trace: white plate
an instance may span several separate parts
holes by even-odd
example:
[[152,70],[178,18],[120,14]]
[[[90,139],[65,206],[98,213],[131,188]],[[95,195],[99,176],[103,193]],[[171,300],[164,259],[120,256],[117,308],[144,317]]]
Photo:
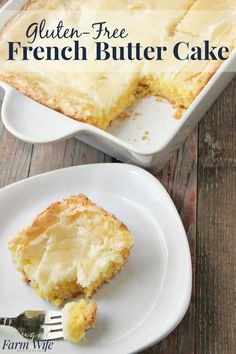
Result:
[[[130,229],[135,238],[135,244],[129,261],[124,269],[108,284],[103,286],[94,297],[98,304],[98,315],[96,328],[87,334],[87,339],[84,343],[75,345],[62,341],[55,342],[52,352],[56,353],[111,354],[124,354],[136,352],[159,341],[172,331],[183,317],[189,304],[191,292],[191,261],[188,243],[185,232],[178,214],[169,196],[163,187],[153,176],[141,169],[130,165],[114,164],[96,164],[69,168],[48,173],[24,180],[0,190],[0,277],[1,281],[0,302],[0,316],[14,316],[27,309],[49,309],[54,307],[36,295],[33,289],[21,282],[20,274],[16,272],[7,249],[7,240],[20,229],[28,224],[36,214],[52,202],[77,193],[84,193],[97,203],[120,218]],[[0,349],[4,339],[25,341],[12,329],[0,327]]]

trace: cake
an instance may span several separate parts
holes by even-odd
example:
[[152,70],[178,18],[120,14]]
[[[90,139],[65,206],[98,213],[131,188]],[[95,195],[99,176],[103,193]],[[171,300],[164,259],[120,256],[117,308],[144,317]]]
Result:
[[[195,0],[191,8],[176,26],[173,36],[167,39],[168,46],[173,48],[176,43],[181,42],[189,42],[189,48],[195,47],[196,45],[200,47],[203,54],[205,50],[205,41],[208,40],[211,46],[226,46],[232,51],[236,46],[236,2],[233,0]],[[219,60],[215,61],[208,60],[196,61],[177,61],[174,56],[168,56],[164,62],[153,63],[150,74],[150,67],[148,67],[144,73],[144,81],[154,95],[158,95],[167,98],[175,107],[187,109],[191,104],[223,62]]]
[[87,330],[94,328],[96,319],[97,306],[95,302],[82,299],[80,301],[67,303],[62,310],[62,323],[63,329],[64,339],[72,342],[77,343],[84,339]]
[[[202,46],[203,40],[208,40],[214,45],[227,45],[231,52],[236,46],[236,5],[235,0],[124,0],[119,1],[111,0],[54,0],[50,1],[38,0],[30,0],[18,15],[5,26],[1,32],[0,43],[0,79],[14,87],[33,99],[76,120],[107,130],[117,116],[134,103],[138,98],[152,95],[164,97],[168,100],[178,109],[183,110],[189,107],[193,101],[219,67],[223,61],[178,61],[171,54],[166,56],[164,61],[133,61],[85,62],[81,63],[54,61],[50,63],[46,60],[40,63],[25,61],[12,63],[6,60],[6,42],[10,40],[27,44],[25,34],[28,24],[37,20],[40,16],[46,18],[49,27],[63,16],[64,22],[71,26],[75,25],[79,28],[84,28],[97,19],[96,11],[106,11],[107,22],[114,23],[114,11],[122,11],[122,17],[118,12],[116,18],[117,27],[125,25],[130,34],[128,38],[134,42],[139,41],[145,45],[155,45],[159,43],[164,43],[170,48],[179,41],[183,41]],[[68,38],[63,45],[63,40],[53,41],[58,47],[69,44]],[[126,40],[115,39],[114,42],[116,46],[127,44]],[[87,39],[88,52],[92,54],[92,43]],[[36,39],[33,46],[41,45],[42,39]],[[50,40],[44,39],[42,43],[51,45]],[[81,15],[73,17],[77,12]]]
[[38,295],[58,306],[68,300],[80,295],[90,297],[104,282],[108,282],[122,268],[129,257],[134,241],[132,236],[125,225],[114,216],[103,210],[85,196],[81,194],[52,204],[35,218],[31,225],[19,232],[8,244],[16,267],[23,275],[23,280],[34,288]]

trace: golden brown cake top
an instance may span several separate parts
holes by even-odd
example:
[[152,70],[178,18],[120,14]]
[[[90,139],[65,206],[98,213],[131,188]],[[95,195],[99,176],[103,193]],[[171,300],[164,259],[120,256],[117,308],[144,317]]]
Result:
[[125,250],[129,251],[133,244],[133,239],[126,226],[116,218],[92,202],[84,195],[80,194],[52,204],[44,211],[38,215],[31,225],[20,232],[14,239],[9,242],[9,248],[13,254],[13,257],[17,267],[25,276],[29,280],[39,284],[40,289],[47,292],[54,288],[56,284],[66,281],[73,281],[77,280],[80,285],[84,287],[89,287],[91,283],[97,280],[104,271],[113,263],[122,265],[124,261],[123,254]]

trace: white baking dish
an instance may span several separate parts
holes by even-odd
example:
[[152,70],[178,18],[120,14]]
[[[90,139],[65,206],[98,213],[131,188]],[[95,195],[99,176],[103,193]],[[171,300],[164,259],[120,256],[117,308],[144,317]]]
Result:
[[[75,121],[32,100],[2,82],[1,84],[5,92],[5,96],[2,108],[2,117],[4,125],[13,135],[26,142],[43,144],[55,142],[75,137],[122,161],[131,163],[157,171],[161,169],[199,121],[232,78],[236,69],[236,50],[219,69],[179,121],[173,117],[175,110],[167,101],[158,102],[152,97],[139,101],[132,109],[131,118],[124,120],[118,121],[106,132],[92,126]],[[0,13],[0,27],[14,14],[6,11],[19,11],[27,0],[10,0],[2,9]]]

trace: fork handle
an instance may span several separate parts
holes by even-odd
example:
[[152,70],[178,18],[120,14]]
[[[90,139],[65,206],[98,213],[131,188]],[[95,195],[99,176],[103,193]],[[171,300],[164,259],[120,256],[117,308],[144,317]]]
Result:
[[12,319],[10,318],[4,317],[6,318],[0,317],[0,325],[7,326],[11,326],[12,324]]

